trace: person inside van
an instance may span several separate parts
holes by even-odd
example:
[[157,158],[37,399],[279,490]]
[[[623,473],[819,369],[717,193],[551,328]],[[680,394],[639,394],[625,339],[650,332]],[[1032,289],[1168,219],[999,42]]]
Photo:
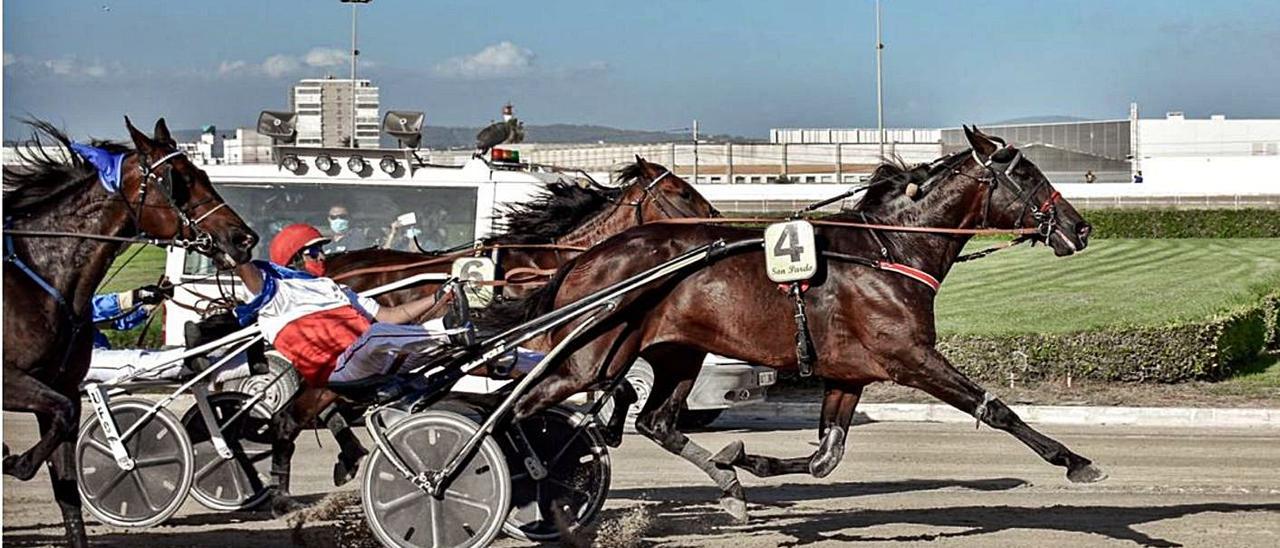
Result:
[[352,226],[350,211],[345,204],[337,203],[330,207],[328,214],[328,221],[331,234],[328,238],[328,242],[323,249],[326,253],[333,254],[367,248],[371,246],[363,231]]

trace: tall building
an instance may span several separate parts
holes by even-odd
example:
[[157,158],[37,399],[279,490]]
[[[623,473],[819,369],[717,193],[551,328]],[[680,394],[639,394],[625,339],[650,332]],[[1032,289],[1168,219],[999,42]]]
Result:
[[257,133],[255,128],[236,128],[235,138],[228,138],[224,140],[224,150],[225,164],[239,164],[272,163],[272,142],[270,138]]
[[352,129],[352,93],[355,92],[355,144],[361,148],[377,148],[379,143],[379,88],[372,85],[371,80],[357,79],[353,87],[351,79],[326,78],[322,79],[303,79],[291,89],[290,108],[297,113],[297,144],[301,146],[315,146],[336,147],[349,146]]

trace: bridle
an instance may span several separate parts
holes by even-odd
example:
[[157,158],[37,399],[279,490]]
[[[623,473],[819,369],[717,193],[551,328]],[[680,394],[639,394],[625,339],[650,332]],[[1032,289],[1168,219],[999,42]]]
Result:
[[[1058,224],[1057,202],[1062,198],[1060,192],[1055,191],[1035,209],[1031,200],[1048,182],[1047,178],[1043,178],[1034,185],[1028,187],[1019,182],[1013,175],[1013,171],[1022,159],[1023,153],[1002,141],[998,141],[1001,146],[984,161],[975,149],[970,149],[970,155],[978,165],[987,170],[987,175],[975,179],[980,183],[985,185],[987,190],[983,207],[982,228],[987,228],[991,204],[997,188],[1003,184],[1010,186],[1016,193],[1015,203],[1022,205],[1017,221],[1020,225],[1029,215],[1036,224],[1036,236],[1047,241]],[[994,159],[1003,151],[1013,151],[1012,158],[1006,161],[998,161]],[[962,172],[952,170],[958,174]]]
[[[186,157],[182,151],[173,151],[148,165],[139,156],[138,167],[141,178],[139,185],[139,197],[136,208],[125,199],[126,206],[141,236],[146,236],[140,221],[142,208],[146,207],[146,201],[150,182],[154,181],[161,194],[181,224],[178,231],[179,237],[173,239],[174,245],[189,248],[205,254],[211,254],[216,247],[212,235],[200,227],[200,223],[222,208],[227,207],[226,203],[222,202],[193,219],[194,210],[217,199],[215,195],[196,203],[183,206],[178,204],[173,195],[173,167],[170,162],[178,157]],[[165,167],[163,174],[158,170]]]
[[634,202],[623,203],[619,205],[634,207],[637,226],[645,224],[643,214],[643,207],[646,202],[651,202],[668,219],[675,218],[690,217],[680,212],[673,213],[672,209],[679,210],[677,206],[671,203],[669,198],[662,193],[653,190],[662,180],[675,175],[668,169],[642,186],[643,195]]

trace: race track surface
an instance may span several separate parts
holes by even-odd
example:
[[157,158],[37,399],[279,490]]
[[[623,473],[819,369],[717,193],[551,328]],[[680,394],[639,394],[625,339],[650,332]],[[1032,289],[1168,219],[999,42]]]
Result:
[[[743,475],[753,519],[747,525],[735,525],[715,506],[716,491],[701,472],[639,436],[629,435],[622,448],[613,452],[614,474],[612,495],[598,530],[577,539],[581,545],[622,546],[723,546],[727,547],[908,545],[927,541],[936,546],[1280,546],[1280,431],[1054,427],[1044,431],[1099,464],[1111,478],[1092,485],[1070,484],[1060,469],[1045,463],[1007,434],[971,425],[864,424],[853,429],[845,462],[826,480],[805,477],[758,479]],[[359,515],[349,510],[308,522],[295,532],[288,523],[257,513],[224,514],[208,510],[189,499],[182,511],[166,525],[147,530],[122,530],[95,524],[89,527],[94,545],[190,548],[235,546],[352,545]],[[27,484],[4,478],[4,546],[45,546],[60,540],[62,528],[44,472]],[[729,424],[693,437],[713,450],[735,439],[744,439],[750,452],[788,456],[811,452],[816,433],[805,425],[778,425],[779,431],[763,432],[754,424]],[[300,439],[294,489],[314,502],[330,491],[330,468],[337,446],[322,432],[320,448],[309,432]],[[34,441],[34,422],[26,415],[4,414],[5,442],[17,451]],[[507,539],[498,546],[528,545]]]

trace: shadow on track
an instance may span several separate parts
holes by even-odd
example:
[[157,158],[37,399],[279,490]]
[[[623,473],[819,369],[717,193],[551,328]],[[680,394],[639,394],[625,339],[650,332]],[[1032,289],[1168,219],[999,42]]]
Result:
[[[799,501],[953,488],[993,491],[1012,489],[1026,484],[1022,481],[1004,478],[972,481],[926,481],[880,482],[867,484],[807,485],[788,484],[753,491],[752,506],[787,509],[786,513],[755,517],[747,525],[737,525],[707,499],[715,490],[682,488],[628,489],[613,491],[612,498],[651,499],[665,502],[644,507],[653,524],[643,535],[661,543],[663,538],[696,534],[739,539],[778,535],[786,537],[778,546],[799,546],[822,542],[859,543],[917,542],[970,537],[981,544],[980,536],[1015,529],[1054,531],[1099,535],[1115,540],[1130,541],[1143,546],[1172,547],[1183,546],[1177,540],[1153,537],[1136,529],[1138,525],[1205,513],[1271,512],[1280,517],[1280,503],[1251,504],[1205,503],[1148,507],[1055,505],[1046,507],[1030,507],[1002,505],[896,509],[794,509]],[[861,532],[885,524],[934,528],[936,532],[889,536]],[[635,507],[607,510],[603,522],[633,511]]]

